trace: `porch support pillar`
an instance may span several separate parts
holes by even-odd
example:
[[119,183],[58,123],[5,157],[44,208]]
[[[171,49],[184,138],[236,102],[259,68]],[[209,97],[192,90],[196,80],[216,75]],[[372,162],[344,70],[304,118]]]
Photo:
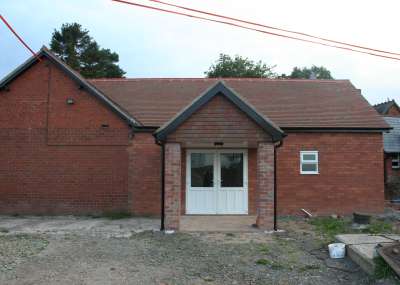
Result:
[[165,230],[179,230],[180,219],[181,205],[181,201],[180,197],[181,191],[181,147],[179,143],[165,143],[165,170],[164,185],[165,197],[164,201],[165,221]]
[[259,228],[267,230],[273,230],[274,208],[274,147],[273,143],[269,142],[261,142],[258,144],[257,155],[257,198],[256,202],[257,208],[257,218],[256,223]]

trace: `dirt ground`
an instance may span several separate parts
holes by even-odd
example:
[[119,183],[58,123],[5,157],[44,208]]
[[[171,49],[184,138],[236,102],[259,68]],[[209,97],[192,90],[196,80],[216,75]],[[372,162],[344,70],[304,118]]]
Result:
[[[146,220],[139,222],[130,219],[114,221],[96,221],[97,226],[85,227],[78,230],[72,226],[57,227],[52,224],[51,231],[35,230],[24,232],[24,227],[7,227],[6,218],[0,218],[0,284],[156,284],[160,285],[185,284],[343,284],[395,284],[393,280],[377,281],[363,273],[359,267],[347,259],[335,261],[329,259],[326,249],[309,224],[301,221],[286,221],[280,224],[286,231],[278,234],[252,233],[180,233],[168,235],[153,229],[151,225],[156,226],[156,221]],[[79,224],[85,224],[80,219]],[[141,230],[136,228],[141,224]]]

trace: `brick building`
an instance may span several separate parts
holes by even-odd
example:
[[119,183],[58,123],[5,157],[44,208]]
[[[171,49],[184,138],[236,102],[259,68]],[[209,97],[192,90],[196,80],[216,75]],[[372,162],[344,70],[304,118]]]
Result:
[[385,192],[385,196],[387,200],[400,200],[400,108],[394,100],[388,100],[388,101],[375,105],[374,107],[379,114],[383,116],[384,119],[392,129],[383,133],[384,147],[384,170]]
[[0,213],[58,214],[81,214],[123,211],[138,215],[160,215],[167,229],[178,229],[181,215],[256,215],[258,227],[272,228],[275,215],[298,215],[302,208],[318,214],[348,214],[354,211],[381,212],[384,206],[384,186],[382,133],[389,127],[348,80],[192,79],[104,79],[86,80],[43,47],[39,54],[41,61],[33,57],[0,81],[0,158]]

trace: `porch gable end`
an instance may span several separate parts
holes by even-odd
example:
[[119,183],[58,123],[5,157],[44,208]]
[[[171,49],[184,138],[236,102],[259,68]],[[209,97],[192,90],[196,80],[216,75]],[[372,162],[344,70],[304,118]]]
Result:
[[207,90],[186,107],[173,118],[155,131],[154,135],[157,141],[166,141],[167,137],[176,130],[197,111],[219,95],[226,99],[240,110],[265,132],[270,136],[273,142],[282,140],[285,135],[281,129],[269,119],[257,112],[255,108],[247,102],[238,94],[230,88],[221,80]]

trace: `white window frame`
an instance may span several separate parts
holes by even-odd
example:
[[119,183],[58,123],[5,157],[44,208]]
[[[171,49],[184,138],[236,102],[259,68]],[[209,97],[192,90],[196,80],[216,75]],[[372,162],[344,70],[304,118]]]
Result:
[[[300,174],[319,174],[319,158],[318,151],[300,151]],[[314,171],[303,171],[302,169],[302,165],[304,164],[311,164],[316,165],[316,170]],[[315,160],[303,160],[303,156],[307,154],[311,154],[315,155]]]
[[[400,153],[396,153],[394,158],[393,156],[391,162],[392,168],[393,169],[400,169]],[[397,162],[397,166],[393,166],[393,162]]]

